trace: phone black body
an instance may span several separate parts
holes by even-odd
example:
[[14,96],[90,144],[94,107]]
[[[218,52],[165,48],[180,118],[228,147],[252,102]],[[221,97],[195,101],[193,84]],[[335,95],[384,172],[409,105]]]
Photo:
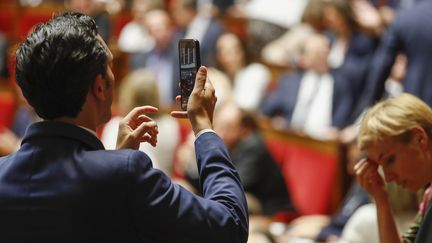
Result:
[[179,62],[180,74],[180,85],[181,107],[182,110],[187,110],[187,105],[189,97],[194,87],[195,79],[197,71],[201,65],[200,56],[200,50],[199,41],[195,39],[180,39],[178,43]]

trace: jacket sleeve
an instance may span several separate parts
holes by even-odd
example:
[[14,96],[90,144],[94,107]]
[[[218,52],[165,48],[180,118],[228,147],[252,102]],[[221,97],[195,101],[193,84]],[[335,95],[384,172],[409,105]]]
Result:
[[400,38],[398,34],[399,30],[399,21],[395,20],[393,24],[384,35],[378,48],[373,57],[369,66],[369,72],[367,75],[366,84],[359,101],[353,114],[356,117],[360,115],[363,111],[363,110],[382,98],[385,92],[385,83],[391,72],[391,70],[398,52],[402,50],[400,42]]
[[128,170],[129,182],[129,197],[128,201],[132,219],[137,227],[138,234],[143,242],[240,242],[247,242],[248,234],[248,217],[246,201],[241,183],[237,172],[232,164],[224,144],[220,138],[213,132],[207,132],[197,138],[195,145],[199,171],[202,197],[193,194],[173,182],[164,174],[160,171],[152,168],[149,158],[143,153],[136,151],[129,156],[129,166]]

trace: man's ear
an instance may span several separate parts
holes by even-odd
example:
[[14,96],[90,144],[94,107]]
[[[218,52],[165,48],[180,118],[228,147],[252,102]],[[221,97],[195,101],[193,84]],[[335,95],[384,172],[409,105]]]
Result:
[[93,95],[96,99],[105,100],[105,88],[106,90],[105,80],[103,79],[101,74],[98,74],[95,79],[92,86],[91,87],[91,91]]

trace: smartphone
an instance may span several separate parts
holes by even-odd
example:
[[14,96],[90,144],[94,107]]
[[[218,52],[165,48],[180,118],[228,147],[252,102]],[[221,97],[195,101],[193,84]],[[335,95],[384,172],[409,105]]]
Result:
[[201,65],[200,58],[200,52],[199,41],[194,39],[180,39],[178,45],[179,58],[180,78],[180,85],[181,107],[182,110],[187,110],[187,104],[191,93],[194,87],[196,73]]

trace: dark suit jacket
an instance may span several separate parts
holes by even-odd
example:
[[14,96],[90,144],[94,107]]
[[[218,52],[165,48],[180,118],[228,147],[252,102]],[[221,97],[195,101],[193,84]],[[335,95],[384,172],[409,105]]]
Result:
[[190,242],[246,242],[248,230],[247,208],[241,184],[223,143],[215,133],[210,132],[202,134],[195,143],[203,197],[197,197],[173,182],[163,172],[152,168],[152,163],[146,154],[133,150],[105,151],[100,141],[88,131],[73,125],[49,121],[44,121],[30,126],[19,151],[6,157],[0,158],[0,242]]
[[281,170],[272,157],[260,135],[256,131],[242,141],[236,146],[229,151],[233,162],[238,171],[246,192],[250,193],[256,197],[260,202],[262,206],[263,214],[268,215],[272,215],[278,212],[285,211],[294,212],[295,210],[286,186]]
[[432,70],[430,62],[432,54],[432,25],[428,24],[432,22],[432,1],[428,0],[418,2],[412,7],[398,13],[394,22],[385,34],[374,58],[368,78],[368,84],[364,93],[364,97],[360,109],[364,108],[382,97],[384,93],[384,84],[391,71],[396,55],[400,52],[407,54],[407,72],[403,83],[404,87],[404,91],[414,94],[432,106]]
[[421,243],[432,242],[432,230],[431,232],[432,224],[432,203],[429,202],[429,204],[427,207],[427,211],[426,211],[420,226],[420,228],[417,234],[417,236],[414,242],[417,243]]
[[[283,76],[280,81],[274,92],[269,95],[264,101],[262,107],[262,112],[267,116],[273,117],[274,116],[279,115],[283,117],[290,123],[294,111],[302,78],[303,78],[304,72],[296,72],[294,73]],[[350,123],[348,122],[353,103],[352,88],[344,75],[339,71],[332,71],[332,76],[334,80],[333,100],[332,111],[332,125],[336,127],[342,128]]]

